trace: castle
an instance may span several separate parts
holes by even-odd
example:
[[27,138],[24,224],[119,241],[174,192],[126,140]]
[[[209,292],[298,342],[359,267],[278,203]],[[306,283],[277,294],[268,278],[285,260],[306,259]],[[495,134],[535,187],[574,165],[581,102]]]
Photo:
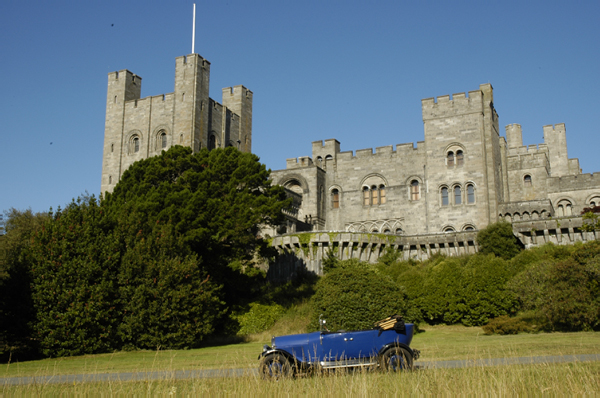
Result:
[[[565,124],[543,126],[544,144],[523,146],[520,124],[506,125],[506,138],[500,135],[499,118],[494,106],[492,85],[483,83],[477,90],[421,100],[424,126],[424,141],[406,144],[342,152],[340,142],[334,139],[312,142],[312,155],[288,160],[286,169],[273,171],[271,176],[274,183],[282,185],[295,204],[286,214],[286,224],[274,229],[266,229],[262,232],[273,237],[273,245],[280,250],[279,272],[285,274],[300,266],[321,273],[321,261],[330,249],[340,258],[357,258],[374,262],[387,247],[403,250],[405,257],[427,258],[431,253],[442,252],[451,255],[477,251],[476,231],[499,220],[512,222],[515,235],[527,246],[550,242],[561,244],[595,239],[595,234],[582,231],[581,210],[600,204],[600,176],[581,173],[578,159],[568,159]],[[242,86],[223,89],[223,104],[208,97],[210,63],[196,54],[176,58],[175,85],[174,93],[140,99],[141,78],[126,70],[109,73],[102,181],[102,192],[111,191],[121,175],[134,161],[158,154],[164,149],[176,144],[187,145],[195,151],[232,145],[243,151],[251,152],[252,116],[252,92]]]
[[206,147],[210,149],[219,147],[234,146],[244,152],[250,152],[252,141],[252,92],[242,85],[222,89],[222,105],[209,97],[210,62],[196,54],[176,57],[175,78],[175,88],[173,93],[143,98],[140,98],[142,78],[127,70],[109,73],[108,82],[101,192],[111,192],[125,170],[136,161],[160,154],[162,150],[174,145],[190,146],[194,152]]

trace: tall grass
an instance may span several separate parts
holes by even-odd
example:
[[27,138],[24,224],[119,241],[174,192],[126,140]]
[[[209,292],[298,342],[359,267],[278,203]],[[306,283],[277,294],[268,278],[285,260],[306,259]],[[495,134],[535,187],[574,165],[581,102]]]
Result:
[[262,381],[257,375],[244,377],[182,380],[166,379],[157,381],[127,382],[82,383],[55,385],[47,384],[20,386],[4,386],[1,390],[1,396],[25,395],[29,396],[54,395],[96,395],[111,396],[115,395],[208,396],[338,396],[361,396],[446,395],[499,395],[503,396],[548,394],[555,395],[596,395],[600,393],[600,362],[563,364],[542,364],[515,366],[481,367],[458,369],[421,369],[401,374],[363,371],[347,372],[343,371],[325,375],[311,375],[275,382]]

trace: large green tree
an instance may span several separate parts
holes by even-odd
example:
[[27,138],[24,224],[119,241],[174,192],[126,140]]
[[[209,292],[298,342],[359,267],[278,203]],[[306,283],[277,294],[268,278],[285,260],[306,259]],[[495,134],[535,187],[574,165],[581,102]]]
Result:
[[6,227],[6,234],[1,236],[0,243],[0,356],[4,353],[11,353],[30,354],[34,348],[34,342],[31,338],[31,326],[34,316],[34,309],[31,297],[31,281],[29,271],[29,254],[33,237],[48,217],[47,213],[33,213],[31,209],[23,211],[12,208],[5,213]]
[[172,232],[177,238],[177,244],[173,245],[171,254],[183,257],[194,253],[201,261],[201,268],[212,281],[223,286],[223,296],[229,304],[250,294],[253,278],[257,276],[262,257],[269,254],[267,242],[259,237],[260,226],[264,224],[278,225],[283,219],[282,209],[289,205],[282,187],[270,185],[269,172],[256,155],[241,152],[232,147],[209,151],[205,149],[193,155],[190,148],[175,146],[160,155],[137,162],[126,171],[112,193],[106,195],[103,206],[115,223],[119,224],[127,240],[128,247],[133,247],[142,237],[151,236],[166,223],[172,226]]

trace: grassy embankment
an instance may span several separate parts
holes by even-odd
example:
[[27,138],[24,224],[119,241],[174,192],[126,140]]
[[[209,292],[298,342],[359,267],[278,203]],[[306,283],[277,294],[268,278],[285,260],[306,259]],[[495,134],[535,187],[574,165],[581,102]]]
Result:
[[[2,386],[0,395],[27,394],[162,394],[226,394],[239,395],[278,394],[359,395],[424,393],[429,394],[478,394],[491,392],[501,394],[524,394],[545,392],[555,394],[581,394],[600,393],[600,362],[584,363],[521,365],[456,369],[423,369],[403,374],[386,374],[375,372],[338,373],[327,376],[308,376],[277,383],[267,383],[253,376],[225,379],[165,380],[141,382],[118,382],[33,385],[17,387]],[[251,338],[252,342],[216,347],[178,351],[165,350],[117,353],[6,364],[0,367],[0,377],[55,375],[62,374],[165,371],[203,369],[252,368],[257,366],[257,357],[263,344],[269,341],[269,332]],[[460,326],[424,327],[425,332],[415,336],[412,346],[422,351],[422,359],[428,361],[462,359],[470,359],[600,353],[600,332],[522,334],[513,336],[484,336],[480,328],[468,328]],[[270,333],[291,332],[289,324],[279,323]]]

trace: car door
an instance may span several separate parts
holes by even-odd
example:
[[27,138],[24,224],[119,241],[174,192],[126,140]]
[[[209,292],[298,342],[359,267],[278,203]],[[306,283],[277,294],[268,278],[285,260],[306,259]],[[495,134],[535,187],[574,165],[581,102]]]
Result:
[[345,345],[344,354],[347,359],[361,359],[370,357],[375,355],[374,342],[376,330],[367,330],[365,331],[356,331],[344,333],[343,338]]

